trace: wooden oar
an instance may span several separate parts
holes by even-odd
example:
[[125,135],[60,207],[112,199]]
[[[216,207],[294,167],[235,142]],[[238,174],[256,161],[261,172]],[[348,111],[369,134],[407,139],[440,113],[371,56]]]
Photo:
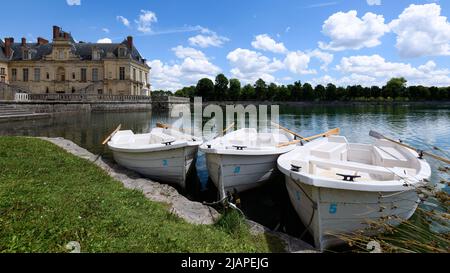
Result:
[[302,140],[295,140],[290,142],[284,143],[277,145],[278,149],[279,148],[299,143],[301,141],[309,141],[322,137],[327,137],[333,135],[339,135],[340,131],[340,129],[339,128],[335,128],[324,133],[301,139]]
[[120,123],[119,126],[105,139],[102,143],[102,145],[104,145],[119,131],[120,131],[122,125]]
[[301,139],[303,139],[305,138],[300,135],[280,125],[272,121],[271,123],[274,125],[276,125],[278,128],[283,130]]
[[[235,126],[235,122],[232,123],[226,128],[222,131],[222,135],[224,134],[229,130]],[[214,139],[220,136],[219,132],[213,139]]]
[[223,134],[224,134],[229,130],[234,127],[235,123],[234,121],[233,123],[231,123],[228,127],[223,130]]
[[422,151],[421,151],[418,149],[408,145],[394,140],[384,136],[381,134],[375,131],[371,130],[369,133],[370,136],[375,138],[378,139],[384,139],[388,141],[399,145],[422,153],[422,154],[433,158],[439,160],[448,164],[450,164],[450,160],[446,158],[441,157],[428,152]]
[[166,129],[171,129],[176,130],[180,132],[184,133],[184,129],[180,129],[167,124],[161,123],[162,122],[157,122],[156,125],[156,127]]

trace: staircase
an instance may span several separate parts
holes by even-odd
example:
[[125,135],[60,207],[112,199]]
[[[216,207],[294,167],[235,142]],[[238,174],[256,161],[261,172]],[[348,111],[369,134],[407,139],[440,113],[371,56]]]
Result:
[[30,119],[45,118],[50,117],[50,114],[44,113],[36,113],[23,109],[16,108],[16,106],[8,105],[1,105],[0,103],[0,122],[7,121],[26,120]]

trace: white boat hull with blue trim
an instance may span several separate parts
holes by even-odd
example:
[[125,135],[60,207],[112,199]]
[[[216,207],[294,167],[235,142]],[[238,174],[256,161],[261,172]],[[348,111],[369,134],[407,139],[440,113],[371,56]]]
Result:
[[292,150],[295,145],[291,145],[280,148],[276,146],[293,140],[293,135],[280,131],[276,130],[269,133],[259,133],[254,129],[241,129],[211,141],[200,146],[200,150],[206,153],[206,163],[210,178],[218,189],[220,198],[222,198],[228,193],[240,192],[255,188],[267,181],[278,171],[276,164],[279,155],[283,154]]
[[135,135],[130,131],[120,131],[114,135],[108,145],[112,151],[114,158],[117,163],[142,175],[156,181],[165,183],[176,184],[182,188],[186,188],[186,178],[189,172],[195,165],[196,158],[199,145],[202,143],[201,139],[170,129],[155,128],[148,134]]
[[356,144],[348,143],[345,137],[334,136],[314,141],[297,148],[291,152],[281,156],[278,160],[278,167],[285,175],[287,188],[291,202],[300,218],[314,238],[315,244],[318,249],[323,250],[342,243],[342,236],[353,234],[360,231],[372,234],[378,231],[368,229],[371,223],[383,223],[395,226],[408,219],[413,215],[418,205],[419,198],[415,189],[431,176],[430,166],[422,159],[418,159],[416,152],[384,140],[378,140],[372,145]]

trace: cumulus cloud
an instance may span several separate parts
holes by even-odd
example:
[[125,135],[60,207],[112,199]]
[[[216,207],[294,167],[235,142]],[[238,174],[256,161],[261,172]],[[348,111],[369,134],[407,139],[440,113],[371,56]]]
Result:
[[77,6],[81,5],[81,0],[66,0],[67,4],[70,6],[72,6],[77,5]]
[[275,58],[272,60],[258,52],[246,49],[238,48],[228,54],[227,57],[228,60],[233,67],[231,70],[231,74],[235,77],[241,79],[245,83],[252,83],[258,79],[261,78],[267,82],[271,82],[275,81],[275,77],[271,74],[283,68],[284,66],[283,62]]
[[446,55],[450,55],[450,24],[446,17],[441,15],[441,7],[435,3],[422,5],[411,5],[402,12],[397,19],[393,20],[389,25],[393,32],[397,34],[396,46],[399,52],[402,57],[412,57]]
[[369,48],[377,46],[381,43],[379,39],[387,32],[389,32],[389,27],[385,24],[385,20],[383,16],[368,12],[361,19],[357,15],[357,11],[352,10],[348,12],[338,12],[329,17],[324,23],[322,27],[322,33],[331,39],[330,43],[319,42],[319,48],[326,50],[341,51],[350,49],[357,50],[365,47]]
[[228,37],[219,36],[217,33],[205,28],[201,29],[202,34],[199,34],[195,36],[189,38],[188,40],[191,46],[195,46],[203,48],[212,47],[219,47],[223,45],[224,43],[229,41]]
[[[342,57],[340,64],[336,65],[336,70],[344,74],[348,74],[352,75],[354,81],[351,83],[356,83],[364,85],[370,84],[383,84],[392,77],[405,77],[411,85],[447,86],[450,85],[450,69],[439,69],[434,61],[429,61],[426,63],[417,67],[412,66],[411,64],[398,62],[391,62],[387,61],[382,57],[378,55],[372,55],[370,56],[360,56]],[[362,81],[362,76],[372,80],[366,82]]]
[[97,42],[97,43],[108,44],[112,43],[112,40],[109,38],[102,38],[104,39],[99,39]]
[[284,61],[284,63],[286,67],[290,72],[301,75],[308,74],[313,74],[318,73],[314,70],[312,70],[308,69],[309,64],[310,60],[310,56],[301,51],[298,51],[294,52],[289,52],[286,57]]
[[138,31],[145,33],[151,32],[151,24],[158,21],[155,13],[151,11],[145,10],[141,10],[141,14],[139,15],[138,20],[135,20],[136,23],[138,27],[137,28]]
[[122,16],[117,16],[116,19],[122,23],[124,25],[128,27],[130,26],[130,21],[126,18]]
[[288,51],[287,50],[283,43],[278,43],[268,35],[266,34],[262,34],[256,36],[254,41],[251,43],[253,47],[253,48],[265,51],[269,51],[275,53],[285,53]]
[[178,46],[171,49],[179,60],[177,63],[170,65],[171,64],[166,64],[159,60],[154,60],[147,63],[152,67],[150,76],[152,80],[154,89],[160,89],[176,91],[176,90],[188,85],[195,85],[200,78],[208,78],[213,79],[217,74],[221,72],[220,68],[212,63],[210,61],[203,52],[189,47]]
[[367,4],[371,6],[376,5],[381,5],[381,0],[367,0]]
[[315,58],[319,59],[322,63],[322,65],[320,68],[325,71],[329,70],[328,69],[329,64],[330,64],[333,62],[334,56],[333,54],[326,52],[321,51],[321,50],[316,49],[308,53],[309,56]]

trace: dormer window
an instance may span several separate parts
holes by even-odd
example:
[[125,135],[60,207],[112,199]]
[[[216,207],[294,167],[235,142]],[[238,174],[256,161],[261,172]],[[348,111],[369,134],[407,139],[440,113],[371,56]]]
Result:
[[30,60],[31,58],[31,52],[27,49],[26,48],[23,52],[23,60]]
[[120,47],[119,50],[119,57],[124,58],[122,57],[126,57],[126,49],[124,47]]
[[93,49],[92,54],[92,60],[100,60],[101,58],[101,52],[97,49]]

